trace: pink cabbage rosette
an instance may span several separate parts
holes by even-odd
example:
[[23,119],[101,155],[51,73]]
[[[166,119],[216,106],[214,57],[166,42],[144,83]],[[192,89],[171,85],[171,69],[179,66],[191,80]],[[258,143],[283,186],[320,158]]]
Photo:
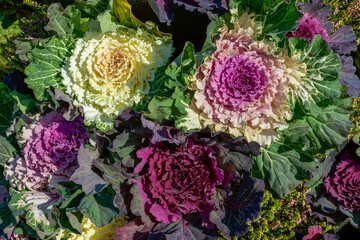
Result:
[[267,145],[277,139],[277,130],[283,130],[288,126],[286,122],[292,115],[288,99],[292,82],[296,85],[301,81],[301,77],[305,75],[304,71],[305,67],[301,64],[296,64],[294,60],[286,56],[286,52],[281,52],[273,55],[272,51],[277,49],[274,43],[266,40],[258,41],[256,37],[257,33],[255,29],[259,27],[248,14],[244,13],[239,19],[235,21],[233,30],[227,30],[226,24],[220,31],[220,37],[216,42],[217,49],[199,68],[193,78],[193,87],[195,91],[192,106],[195,111],[200,114],[200,123],[202,127],[208,126],[217,131],[224,131],[236,136],[243,136],[250,141],[254,140],[263,145]]
[[21,143],[23,143],[22,152],[23,157],[17,156],[9,161],[9,165],[6,171],[7,178],[14,182],[18,187],[21,190],[26,188],[30,190],[40,190],[48,187],[59,181],[67,181],[78,166],[76,161],[77,157],[77,151],[80,145],[88,143],[89,134],[84,127],[82,117],[78,117],[72,121],[67,121],[63,116],[63,111],[53,111],[39,117],[34,123],[24,127],[21,137]]

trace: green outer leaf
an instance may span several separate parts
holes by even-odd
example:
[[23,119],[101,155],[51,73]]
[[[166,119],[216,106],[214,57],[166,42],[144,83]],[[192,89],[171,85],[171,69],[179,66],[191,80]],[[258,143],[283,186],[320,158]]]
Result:
[[186,42],[183,52],[174,60],[174,63],[168,66],[165,71],[158,71],[157,76],[151,86],[149,94],[149,98],[152,98],[147,107],[150,113],[144,116],[159,122],[164,122],[164,119],[169,120],[174,120],[177,127],[183,130],[192,124],[196,128],[200,128],[200,122],[195,122],[197,117],[196,113],[190,110],[189,106],[191,99],[190,92],[187,87],[190,83],[188,77],[194,74],[197,61],[193,44],[189,42]]
[[305,120],[308,124],[311,127],[307,136],[312,146],[316,148],[317,152],[321,153],[326,154],[332,149],[336,149],[340,151],[339,147],[347,137],[351,128],[353,127],[353,123],[349,119],[349,115],[352,110],[351,105],[351,99],[347,97],[347,98],[336,99],[334,104],[327,107],[319,111],[317,117],[311,116],[305,116]]
[[74,40],[70,37],[65,36],[61,38],[54,36],[47,43],[37,45],[28,56],[31,62],[27,68],[26,66],[25,72],[28,77],[25,80],[29,87],[33,89],[35,95],[38,100],[43,100],[47,98],[46,89],[51,86],[56,87],[62,89],[61,84],[62,78],[61,73],[61,69],[64,63],[65,59],[71,55],[71,50],[73,47]]
[[290,189],[294,188],[301,183],[303,179],[307,179],[310,177],[309,173],[315,169],[316,163],[313,156],[314,152],[310,149],[306,151],[302,149],[304,145],[299,144],[302,143],[306,143],[304,138],[309,128],[305,121],[299,120],[290,124],[288,129],[281,134],[279,140],[262,149],[262,154],[255,158],[254,166],[251,171],[254,176],[258,178],[263,179],[267,187],[278,197],[282,197],[290,193]]
[[115,15],[121,24],[126,26],[128,27],[135,28],[139,26],[140,25],[139,23],[140,21],[132,14],[131,10],[131,6],[128,2],[127,0],[113,0],[113,7]]
[[223,19],[220,16],[220,19],[217,15],[213,14],[211,17],[211,21],[212,20],[208,26],[207,25],[206,40],[202,49],[202,51],[205,54],[210,52],[210,53],[216,50],[216,48],[214,44],[215,40],[214,37],[218,35],[218,30],[222,27],[223,27],[225,23]]
[[289,38],[289,45],[291,56],[297,55],[300,57],[299,62],[307,64],[307,72],[301,87],[302,91],[297,87],[295,87],[295,93],[298,97],[300,102],[302,102],[306,109],[310,110],[313,116],[317,116],[322,108],[332,104],[334,99],[340,96],[340,84],[338,75],[341,69],[341,61],[338,55],[331,52],[329,53],[327,49],[328,45],[326,41],[321,38],[321,36],[316,35],[310,45],[306,39]]
[[82,13],[84,13],[89,16],[93,18],[94,18],[109,8],[109,0],[78,0],[74,2],[75,7],[79,9]]
[[295,4],[296,0],[231,0],[229,4],[231,9],[236,9],[240,16],[244,12],[256,13],[255,21],[262,26],[260,37],[269,36],[273,38],[277,42],[281,41],[284,37],[285,33],[291,31],[295,31],[298,25],[296,21],[300,19],[303,14],[297,10]]
[[77,234],[81,234],[81,224],[83,216],[80,212],[71,212],[69,209],[73,208],[79,205],[79,204],[81,200],[85,195],[81,190],[82,189],[79,189],[64,201],[62,203],[59,208],[59,215],[58,220],[61,227],[73,232]]
[[96,226],[100,228],[105,226],[111,222],[119,213],[117,208],[113,204],[114,193],[112,189],[108,187],[98,194],[92,195],[88,195],[81,199],[79,206],[69,210],[72,211],[77,211],[79,210],[91,220]]
[[2,165],[6,165],[7,161],[11,158],[14,157],[14,152],[16,149],[7,141],[5,137],[1,136],[0,137],[0,164]]
[[85,32],[89,30],[89,19],[85,18],[81,18],[81,12],[72,5],[70,5],[64,10],[60,3],[54,3],[49,6],[47,14],[49,19],[49,24],[45,28],[45,30],[50,31],[54,31],[60,36],[68,36],[73,34],[77,37],[82,37],[85,33]]
[[4,203],[0,205],[0,236],[3,236],[5,233],[4,229],[10,227],[15,227],[16,223],[17,225],[17,220],[13,214],[13,213],[9,207],[8,208],[8,203]]
[[273,0],[230,0],[229,6],[231,7],[229,8],[238,8],[241,6],[246,6],[247,9],[251,11],[257,13],[255,14],[265,15],[266,12],[269,11],[271,4],[272,6]]
[[[271,36],[274,40],[279,41],[284,37],[285,33],[291,31],[295,31],[298,25],[296,21],[300,19],[303,15],[302,13],[298,11],[295,5],[296,0],[285,1],[283,0],[276,0],[269,11],[265,16],[264,21],[264,26],[261,31],[261,35],[267,35]],[[268,7],[270,1],[264,1],[264,12]]]
[[[7,85],[3,84],[5,83],[0,83],[0,93],[2,97],[0,99],[0,133],[2,133],[4,131],[11,125],[12,121],[12,117],[14,108],[12,99],[8,97],[10,92],[10,90]],[[0,158],[1,160],[1,156]]]

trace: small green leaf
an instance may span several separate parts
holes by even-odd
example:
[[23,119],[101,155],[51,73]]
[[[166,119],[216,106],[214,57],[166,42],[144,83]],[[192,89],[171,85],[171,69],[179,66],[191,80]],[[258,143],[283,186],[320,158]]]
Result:
[[7,161],[11,158],[14,157],[14,152],[16,149],[7,141],[5,137],[1,136],[0,137],[0,164],[2,165],[6,165]]
[[117,216],[119,212],[117,208],[113,205],[114,191],[109,187],[108,187],[98,194],[85,196],[80,202],[79,206],[71,210],[79,210],[91,220],[91,222],[95,224],[99,228],[103,227],[108,224]]
[[150,117],[153,119],[170,119],[171,113],[171,107],[173,104],[174,99],[171,99],[163,97],[155,96],[151,101],[148,106],[149,111],[150,111],[149,117]]
[[[279,41],[284,37],[285,33],[291,31],[295,31],[298,25],[296,21],[300,19],[303,15],[301,12],[299,12],[295,5],[295,0],[291,0],[287,1],[283,0],[276,0],[266,14],[264,18],[264,23],[263,21],[264,26],[261,31],[261,35],[267,35],[271,36],[274,40]],[[263,10],[266,11],[269,5],[269,0],[264,1],[264,6]]]
[[33,89],[35,96],[38,100],[43,100],[48,97],[47,95],[46,89],[51,86],[59,88],[62,81],[61,70],[65,60],[71,55],[71,50],[73,46],[74,40],[70,37],[65,37],[65,36],[61,38],[54,36],[47,42],[41,45],[36,46],[28,56],[31,61],[31,63],[26,67],[25,72],[28,77],[25,80],[29,87]]
[[88,16],[94,18],[109,8],[109,0],[78,0],[74,2],[75,7],[81,11],[81,12],[86,14]]
[[128,27],[135,28],[139,26],[139,22],[140,22],[132,13],[131,9],[131,5],[129,4],[127,0],[113,0],[113,7],[115,15],[121,24],[126,26]]
[[49,23],[45,28],[45,30],[50,31],[55,31],[60,36],[71,36],[73,33],[77,37],[82,37],[89,28],[89,19],[85,18],[81,18],[81,12],[72,5],[70,5],[64,10],[60,3],[54,3],[49,6],[47,14],[49,19]]

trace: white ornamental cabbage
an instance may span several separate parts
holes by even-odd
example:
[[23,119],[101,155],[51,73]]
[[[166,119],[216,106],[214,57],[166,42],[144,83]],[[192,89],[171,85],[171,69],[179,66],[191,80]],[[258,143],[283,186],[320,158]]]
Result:
[[140,101],[149,90],[149,84],[154,78],[155,73],[158,67],[165,65],[171,55],[172,51],[171,42],[162,39],[142,29],[135,30],[124,27],[120,27],[116,32],[109,32],[105,33],[97,32],[88,32],[84,38],[78,39],[72,52],[72,56],[67,60],[62,70],[63,82],[66,92],[74,98],[74,105],[83,108],[85,120],[85,124],[90,125],[95,124],[97,128],[105,131],[111,129],[114,124],[114,120],[124,109],[140,102]]

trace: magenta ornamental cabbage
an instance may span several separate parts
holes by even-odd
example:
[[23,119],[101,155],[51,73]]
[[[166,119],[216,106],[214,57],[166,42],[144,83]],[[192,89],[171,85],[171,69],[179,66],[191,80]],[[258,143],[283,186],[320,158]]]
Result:
[[[214,133],[208,128],[199,131],[186,134],[177,129],[166,126],[160,126],[144,118],[141,114],[129,109],[125,109],[116,121],[118,135],[114,141],[112,146],[115,162],[109,169],[100,169],[104,174],[104,179],[108,179],[117,193],[114,202],[119,209],[123,209],[122,185],[117,186],[116,175],[123,175],[128,177],[127,182],[132,184],[130,192],[132,196],[130,211],[135,215],[140,217],[142,224],[147,225],[146,229],[152,234],[159,236],[164,235],[170,239],[178,234],[182,235],[186,232],[202,232],[202,238],[199,234],[198,239],[206,239],[203,235],[210,236],[218,235],[216,228],[220,230],[226,237],[243,235],[250,229],[246,222],[255,220],[260,212],[260,204],[263,199],[264,187],[264,182],[251,177],[250,171],[252,164],[251,157],[259,154],[259,144],[239,138],[235,139],[228,134],[222,132]],[[117,229],[118,239],[131,239],[130,232],[134,230],[133,224],[128,225]]]
[[309,40],[311,43],[315,35],[319,35],[323,37],[323,39],[327,41],[328,42],[330,42],[329,35],[322,24],[324,21],[319,19],[317,16],[309,14],[310,13],[304,13],[303,18],[298,21],[299,25],[297,30],[293,32],[288,32],[285,36],[289,37],[305,38]]
[[68,179],[77,167],[77,150],[81,145],[88,143],[89,134],[84,127],[82,118],[78,117],[72,121],[67,121],[63,116],[61,111],[53,111],[43,116],[40,116],[38,120],[24,129],[21,142],[24,143],[22,152],[24,158],[17,157],[10,162],[10,169],[7,170],[7,174],[10,178],[13,173],[15,177],[15,181],[18,180],[30,190],[37,190],[48,187],[49,183]]
[[163,143],[151,144],[149,147],[138,150],[136,155],[143,161],[135,168],[135,172],[140,172],[146,163],[148,164],[147,172],[142,179],[137,182],[138,186],[143,193],[143,197],[145,204],[145,209],[153,215],[157,221],[166,223],[175,222],[180,218],[182,214],[201,213],[209,214],[214,208],[214,204],[209,201],[213,196],[215,192],[215,185],[220,184],[223,179],[223,171],[217,167],[217,161],[213,156],[214,151],[209,147],[197,144],[190,140],[186,146],[178,146],[174,148],[170,148]]
[[327,191],[331,196],[331,200],[336,204],[340,206],[345,210],[360,210],[360,165],[353,160],[349,159],[345,159],[336,166],[336,170],[333,176],[330,176],[325,179],[324,184]]

